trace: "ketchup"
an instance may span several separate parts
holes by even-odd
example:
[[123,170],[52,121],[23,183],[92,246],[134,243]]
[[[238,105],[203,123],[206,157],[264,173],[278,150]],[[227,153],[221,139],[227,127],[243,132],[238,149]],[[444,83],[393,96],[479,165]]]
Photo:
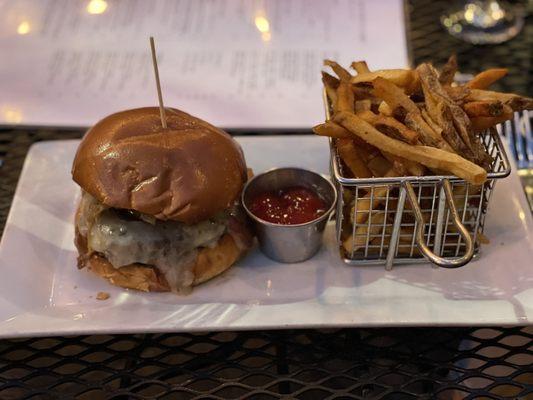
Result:
[[323,215],[326,211],[326,203],[313,191],[303,187],[297,186],[276,191],[262,192],[251,199],[250,206],[250,211],[259,218],[272,223],[289,225],[305,223],[313,220]]

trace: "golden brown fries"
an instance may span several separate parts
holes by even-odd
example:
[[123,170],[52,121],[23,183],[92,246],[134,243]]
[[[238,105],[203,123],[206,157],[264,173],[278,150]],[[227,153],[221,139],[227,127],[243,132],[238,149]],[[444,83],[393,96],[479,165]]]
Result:
[[471,89],[469,94],[466,99],[469,101],[499,101],[509,106],[513,111],[532,110],[533,108],[533,99],[516,95],[516,94],[501,93],[492,91],[476,89]]
[[369,169],[372,173],[374,177],[381,177],[386,175],[393,167],[393,163],[388,160],[387,158],[382,155],[382,153],[377,153],[379,154],[374,154],[373,153],[371,157],[367,157],[366,162]]
[[399,109],[403,115],[405,125],[414,131],[418,133],[420,142],[423,144],[446,149],[447,150],[452,150],[442,138],[439,132],[434,130],[423,118],[421,111],[413,101],[399,88],[391,82],[385,79],[379,77],[374,80],[374,95],[384,100],[393,111],[393,116]]
[[339,84],[339,79],[335,77],[324,71],[322,71],[322,81],[325,87],[329,87],[334,90],[336,90]]
[[381,233],[383,228],[382,224],[384,223],[385,219],[385,212],[380,212],[378,213],[371,213],[370,220],[371,218],[371,222],[370,226],[367,224],[361,225],[357,228],[354,237],[350,236],[344,240],[343,245],[346,252],[354,252],[358,250],[366,244],[367,240],[367,236],[373,236]]
[[339,80],[331,75],[323,71],[322,74],[322,80],[326,93],[326,94],[330,101],[333,106],[337,103],[337,98],[336,91],[339,85]]
[[454,81],[455,74],[457,73],[458,68],[457,59],[455,53],[449,57],[447,63],[443,67],[440,73],[439,78],[439,82],[443,85],[451,85]]
[[372,103],[371,100],[367,99],[362,99],[364,100],[359,100],[355,101],[355,112],[358,113],[366,111],[370,111],[372,107]]
[[381,101],[378,108],[378,113],[387,116],[393,116],[393,111],[389,105],[384,101]]
[[471,127],[474,132],[482,132],[498,124],[506,121],[512,119],[513,113],[503,114],[499,116],[495,117],[482,116],[476,117],[471,118]]
[[465,86],[471,89],[484,89],[488,87],[498,80],[502,78],[507,74],[508,70],[505,68],[492,68],[494,69],[489,69],[482,72],[477,75],[471,80],[467,82]]
[[352,77],[352,75],[345,69],[336,62],[331,60],[324,60],[324,65],[327,66],[331,67],[332,69],[337,75],[341,81],[345,81],[349,82]]
[[[390,188],[387,186],[380,186],[382,187],[377,187],[373,190],[367,192],[363,197],[356,200],[351,208],[351,213],[352,215],[356,214],[355,219],[356,224],[361,224],[367,221],[369,210],[375,210],[379,205],[384,203],[387,199],[387,194]],[[382,176],[389,177],[393,177],[398,175],[398,169],[393,166]]]
[[383,187],[378,187],[373,191],[368,193],[360,199],[358,199],[354,205],[351,210],[352,216],[355,212],[355,220],[357,224],[361,224],[365,222],[368,218],[368,211],[376,209],[378,205],[384,201],[383,198],[388,193],[389,188],[385,186]]
[[365,161],[361,157],[361,153],[355,146],[353,141],[349,139],[342,139],[337,141],[337,149],[340,156],[346,165],[352,173],[354,177],[363,178],[369,178],[373,176],[369,169],[367,167]]
[[369,73],[370,71],[367,65],[366,61],[357,61],[351,63],[351,68],[353,69],[359,74]]
[[352,86],[352,90],[354,93],[354,95],[357,100],[368,99],[372,100],[374,97],[372,91],[372,85],[368,83],[362,83],[360,84],[353,84]]
[[[348,177],[362,179],[355,194],[349,187],[344,188],[343,197],[347,205],[342,211],[347,215],[343,223],[353,234],[342,236],[343,247],[348,254],[363,250],[375,254],[381,245],[389,246],[394,212],[399,203],[396,193],[389,199],[390,191],[397,191],[397,186],[386,184],[372,188],[373,181],[366,184],[365,178],[436,175],[454,175],[467,181],[469,185],[453,191],[457,206],[468,214],[468,209],[478,207],[480,186],[485,182],[493,162],[478,134],[513,117],[513,112],[533,109],[533,99],[509,93],[503,93],[487,90],[489,86],[506,75],[507,69],[495,68],[481,72],[466,84],[454,82],[458,67],[456,56],[451,56],[439,71],[427,62],[414,69],[398,69],[371,71],[365,61],[355,61],[350,64],[353,74],[334,61],[326,60],[324,65],[331,67],[337,77],[323,72],[322,79],[332,112],[331,120],[312,129],[318,135],[331,137]],[[419,194],[424,219],[429,220],[432,216],[434,189],[422,188]],[[412,249],[414,231],[412,227],[400,231],[398,253],[409,255]],[[415,221],[410,212],[402,215],[412,225]],[[479,196],[470,196],[467,205],[466,190]],[[413,208],[407,201],[404,206],[407,211]],[[448,226],[448,232],[456,232],[455,228]],[[389,217],[385,217],[385,206],[389,212]]]
[[402,107],[406,112],[416,113],[420,112],[418,108],[405,92],[392,81],[379,76],[373,79],[373,94],[378,98],[383,99],[393,110]]
[[380,70],[372,72],[361,73],[351,78],[351,82],[355,84],[366,82],[374,82],[376,78],[380,77],[381,78],[386,79],[399,87],[404,89],[407,93],[414,93],[419,87],[419,80],[416,71],[403,69],[394,69],[392,70]]
[[418,133],[408,128],[392,117],[376,114],[368,110],[367,110],[356,113],[359,117],[372,125],[382,132],[394,138],[413,144],[417,142],[419,137]]
[[319,136],[323,136],[335,138],[341,138],[350,139],[352,136],[345,128],[339,125],[332,121],[329,121],[322,124],[313,127],[313,132]]
[[429,116],[442,131],[442,137],[451,147],[455,152],[467,159],[487,169],[488,169],[492,160],[486,153],[484,148],[476,135],[471,130],[469,118],[465,112],[448,94],[438,79],[438,72],[429,64],[422,64],[417,67],[425,99],[425,107]]
[[464,86],[455,86],[443,85],[443,88],[451,99],[456,103],[461,106],[466,100],[469,95],[470,95],[471,91],[470,89]]
[[[414,230],[411,228],[400,228],[400,234],[398,237],[398,253],[403,254],[409,254],[411,249],[412,244],[414,244],[413,240]],[[390,236],[392,232],[392,226],[386,226],[385,231],[386,235],[383,239],[383,243],[384,247],[388,247],[390,244]],[[374,238],[371,242],[372,244],[381,246],[382,238],[378,236]],[[414,247],[413,251],[416,255],[419,253],[418,248]]]
[[350,83],[346,81],[341,81],[337,89],[337,99],[336,103],[334,107],[334,112],[349,111],[354,111],[354,94],[351,87]]
[[[382,152],[383,156],[390,162],[394,165],[401,166],[401,169],[406,172],[402,175],[420,176],[425,175],[426,169],[423,165],[414,161],[406,159],[390,153],[386,152]],[[400,170],[400,168],[396,166],[395,170]],[[402,176],[397,174],[395,176]]]
[[479,101],[469,102],[464,105],[464,110],[470,118],[477,117],[495,117],[500,116],[504,114],[512,114],[513,111],[510,106],[504,104],[500,101],[496,100],[497,101]]
[[378,131],[374,127],[358,117],[354,114],[347,112],[340,112],[334,116],[334,121],[345,127],[345,128],[365,141],[381,150],[412,160],[431,168],[435,168],[445,170],[473,184],[479,185],[485,182],[488,173],[482,168],[475,164],[455,154],[434,147],[417,145],[413,146],[391,138]]

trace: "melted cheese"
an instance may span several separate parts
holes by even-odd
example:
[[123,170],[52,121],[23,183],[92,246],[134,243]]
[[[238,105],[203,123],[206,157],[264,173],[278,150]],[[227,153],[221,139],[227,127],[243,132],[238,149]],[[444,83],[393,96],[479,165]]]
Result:
[[189,288],[193,282],[194,276],[192,270],[197,254],[197,247],[214,247],[227,228],[227,216],[222,216],[193,225],[188,225],[173,221],[157,221],[154,225],[143,221],[121,218],[115,210],[107,209],[100,212],[89,227],[87,236],[89,250],[102,253],[112,265],[116,268],[135,263],[152,265],[158,268],[164,275],[172,289],[178,291]]

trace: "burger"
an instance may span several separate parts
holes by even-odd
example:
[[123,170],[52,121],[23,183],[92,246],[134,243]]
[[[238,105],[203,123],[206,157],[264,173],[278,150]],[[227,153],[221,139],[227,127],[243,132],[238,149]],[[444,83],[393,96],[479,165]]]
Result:
[[75,219],[75,244],[79,252],[78,268],[87,268],[117,286],[144,291],[164,291],[187,292],[192,287],[213,278],[232,266],[250,248],[252,237],[238,201],[247,177],[247,170],[242,150],[230,135],[208,123],[176,109],[166,108],[167,129],[162,128],[158,107],[147,107],[119,112],[102,119],[86,133],[75,155],[72,170],[73,180],[81,187],[82,193]]

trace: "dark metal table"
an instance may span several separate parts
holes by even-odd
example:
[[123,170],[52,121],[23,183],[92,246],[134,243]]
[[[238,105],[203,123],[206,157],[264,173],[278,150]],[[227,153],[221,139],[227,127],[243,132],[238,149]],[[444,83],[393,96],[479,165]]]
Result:
[[[5,340],[0,341],[0,399],[205,399],[239,398],[262,399],[290,398],[307,399],[435,399],[533,399],[533,327],[493,327],[489,328],[457,328],[365,329],[229,332],[194,334],[166,334],[91,336]],[[410,36],[415,64],[430,59],[442,64],[451,52],[457,52],[463,72],[474,72],[495,65],[509,67],[510,73],[498,89],[531,94],[533,31],[530,15],[521,35],[506,44],[489,47],[475,47],[450,38],[439,25],[438,18],[447,1],[412,0],[408,5],[410,16]],[[82,132],[77,130],[26,129],[0,129],[0,157],[5,163],[0,169],[0,233],[3,228],[24,158],[30,145],[37,141],[80,137]]]

